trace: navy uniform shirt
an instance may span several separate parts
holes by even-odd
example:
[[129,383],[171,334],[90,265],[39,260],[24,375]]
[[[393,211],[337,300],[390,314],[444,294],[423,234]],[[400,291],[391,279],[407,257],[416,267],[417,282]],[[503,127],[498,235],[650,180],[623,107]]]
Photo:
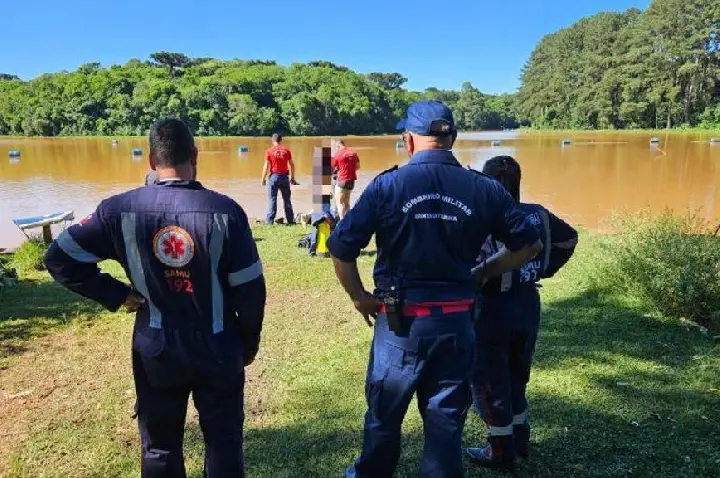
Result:
[[206,189],[196,181],[166,181],[137,189],[104,200],[93,214],[64,231],[51,246],[46,255],[46,265],[53,278],[68,288],[98,302],[111,310],[118,310],[128,295],[131,287],[107,274],[102,273],[96,263],[106,259],[116,260],[122,265],[133,286],[146,300],[137,315],[134,339],[136,350],[154,353],[172,344],[178,330],[185,337],[203,337],[202,354],[211,358],[237,354],[253,357],[257,350],[264,311],[265,289],[262,266],[244,211],[233,199]]
[[462,168],[449,150],[430,150],[416,153],[405,166],[381,174],[370,183],[356,204],[334,230],[327,245],[333,256],[347,262],[355,260],[375,233],[378,252],[374,273],[376,293],[387,292],[392,286],[402,292],[406,301],[416,302],[469,299],[474,297],[477,287],[471,271],[481,250],[483,240],[490,234],[501,239],[509,250],[516,251],[535,243],[539,237],[536,228],[528,222],[511,197],[499,183],[479,173]]
[[[561,219],[556,216],[539,204],[518,203],[518,207],[527,217],[527,221],[536,227],[543,245],[543,250],[534,258],[518,269],[504,274],[487,282],[483,289],[484,294],[504,292],[525,286],[533,286],[542,279],[552,277],[561,267],[567,263],[573,254],[578,241],[577,231]],[[479,260],[487,259],[499,250],[503,246],[502,241],[491,236],[485,241]]]

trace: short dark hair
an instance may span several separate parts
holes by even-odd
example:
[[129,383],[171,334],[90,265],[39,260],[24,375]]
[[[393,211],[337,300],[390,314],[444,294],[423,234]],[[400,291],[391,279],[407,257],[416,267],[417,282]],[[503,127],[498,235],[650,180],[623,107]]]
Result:
[[165,167],[172,167],[184,164],[191,160],[195,147],[193,136],[189,128],[183,121],[173,118],[169,118],[160,120],[154,123],[149,134],[150,154],[156,166]]
[[501,183],[511,196],[518,202],[520,198],[521,169],[518,162],[512,156],[496,156],[487,161],[484,166],[482,172]]
[[274,133],[272,136],[272,141],[277,142],[279,142],[278,143],[282,141],[282,135],[278,133]]
[[447,137],[452,135],[455,131],[452,125],[446,121],[442,120],[437,120],[432,122],[429,131],[429,136],[440,137]]

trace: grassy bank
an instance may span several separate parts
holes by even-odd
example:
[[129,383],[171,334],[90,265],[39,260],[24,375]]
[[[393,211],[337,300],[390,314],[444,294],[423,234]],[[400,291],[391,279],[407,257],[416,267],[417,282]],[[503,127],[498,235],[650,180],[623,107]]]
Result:
[[[599,235],[584,235],[575,258],[566,269],[543,286],[544,314],[535,367],[529,389],[533,425],[533,458],[520,469],[519,476],[608,476],[705,477],[720,476],[720,346],[694,329],[685,330],[677,319],[652,314],[621,294],[603,292],[588,279],[602,259]],[[129,360],[129,341],[133,318],[125,313],[111,314],[51,283],[45,272],[25,271],[21,286],[0,292],[0,475],[10,477],[129,477],[138,475],[138,436],[131,414],[134,397]],[[371,332],[352,308],[334,278],[329,260],[309,258],[294,245],[303,228],[259,228],[254,231],[265,263],[270,290],[261,353],[248,372],[246,442],[248,473],[252,477],[338,477],[360,447],[364,409],[363,382]],[[398,476],[415,476],[422,443],[422,425],[413,406],[405,425],[406,436]],[[188,418],[186,444],[190,477],[201,477],[202,443],[195,414]],[[486,432],[481,421],[472,415],[466,430],[466,445],[478,444]],[[370,253],[361,259],[362,272],[368,281],[374,257]],[[495,476],[467,465],[469,477]]]
[[620,130],[604,129],[601,130],[597,129],[563,129],[525,128],[521,128],[517,131],[530,134],[626,134],[649,135],[660,136],[669,134],[672,135],[711,135],[715,134],[720,135],[720,125],[712,128],[683,128],[661,129],[624,129]]

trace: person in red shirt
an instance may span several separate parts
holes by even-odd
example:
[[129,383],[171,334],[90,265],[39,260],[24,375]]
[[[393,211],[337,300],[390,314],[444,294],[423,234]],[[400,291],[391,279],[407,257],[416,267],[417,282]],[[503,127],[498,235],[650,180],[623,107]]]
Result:
[[345,145],[343,140],[337,139],[335,142],[336,153],[332,160],[332,169],[336,172],[337,176],[336,184],[334,193],[338,214],[341,220],[346,215],[350,208],[350,197],[357,178],[357,171],[359,168],[359,159],[358,155]]
[[277,196],[279,190],[282,195],[285,214],[285,222],[288,224],[295,224],[294,215],[291,200],[291,184],[296,185],[294,174],[294,165],[292,158],[291,151],[282,144],[282,135],[275,133],[272,137],[273,146],[266,150],[264,165],[262,175],[262,186],[268,185],[269,201],[268,211],[266,217],[266,223],[271,225],[274,223],[277,210]]

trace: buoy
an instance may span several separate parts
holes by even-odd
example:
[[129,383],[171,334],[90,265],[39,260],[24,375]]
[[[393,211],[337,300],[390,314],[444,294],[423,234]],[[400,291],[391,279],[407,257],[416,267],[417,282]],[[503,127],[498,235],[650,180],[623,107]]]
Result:
[[132,151],[133,156],[137,156],[142,155],[142,149],[140,148],[134,148]]
[[567,145],[571,145],[572,143],[573,142],[569,139],[565,138],[566,139],[562,139],[561,144],[561,145],[565,146]]
[[247,152],[249,151],[249,147],[244,145],[238,147],[238,152],[243,153]]
[[13,158],[20,157],[21,154],[19,150],[10,150],[9,153],[9,157]]
[[720,143],[720,138],[712,138],[708,141],[712,144],[715,144]]
[[497,140],[493,140],[491,143],[492,148],[493,147],[497,147],[501,145],[501,141]]
[[404,142],[402,141],[397,141],[396,144],[396,149],[403,149],[404,147]]
[[656,137],[654,137],[650,139],[650,143],[652,144],[656,144],[661,142],[660,138]]

